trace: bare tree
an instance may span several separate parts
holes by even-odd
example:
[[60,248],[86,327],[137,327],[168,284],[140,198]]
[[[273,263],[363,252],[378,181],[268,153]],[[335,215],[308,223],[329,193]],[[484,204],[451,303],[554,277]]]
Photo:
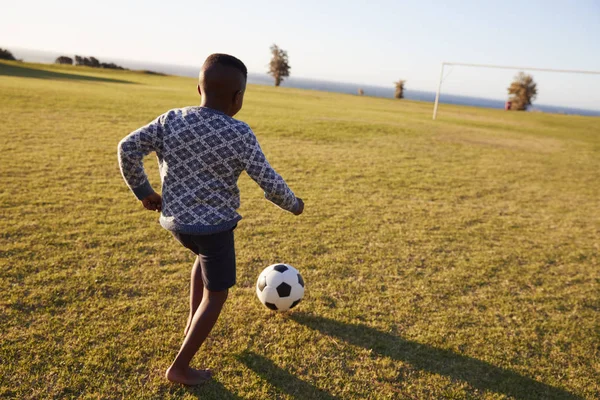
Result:
[[364,94],[364,90],[361,88],[358,89],[358,94],[359,96],[363,96]]
[[281,49],[274,43],[270,48],[272,56],[269,66],[269,74],[274,77],[275,81],[275,86],[279,86],[284,79],[284,78],[289,76],[291,68],[289,64],[287,52]]
[[530,106],[537,96],[537,85],[533,80],[532,76],[528,75],[523,72],[519,72],[515,77],[508,89],[510,108],[512,110],[517,110],[522,111],[526,110],[528,106]]
[[400,80],[396,82],[395,83],[395,98],[400,99],[404,98],[404,96],[405,84],[406,80]]

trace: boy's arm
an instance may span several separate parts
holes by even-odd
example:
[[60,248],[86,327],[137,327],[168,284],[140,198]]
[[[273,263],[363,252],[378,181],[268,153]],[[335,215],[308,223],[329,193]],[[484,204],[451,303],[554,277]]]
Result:
[[131,133],[120,141],[118,148],[118,159],[121,172],[126,183],[130,189],[138,199],[142,201],[145,207],[151,209],[149,206],[157,206],[155,197],[150,199],[153,200],[144,202],[150,196],[158,196],[150,185],[143,166],[143,157],[152,152],[159,152],[162,146],[163,128],[160,117],[147,125]]
[[268,162],[254,134],[249,127],[245,137],[245,151],[243,160],[245,169],[248,174],[265,192],[265,198],[280,207],[297,215],[302,213],[304,205],[301,199],[297,198],[281,176],[274,170]]

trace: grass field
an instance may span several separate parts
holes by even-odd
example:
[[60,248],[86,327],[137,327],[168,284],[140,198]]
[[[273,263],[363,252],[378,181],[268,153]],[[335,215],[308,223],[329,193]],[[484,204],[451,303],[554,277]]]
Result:
[[[0,230],[0,398],[30,399],[598,399],[600,393],[600,118],[510,112],[441,105],[438,121],[431,121],[431,104],[250,85],[240,117],[254,129],[269,160],[306,204],[305,214],[297,218],[264,201],[261,189],[244,174],[240,180],[243,219],[237,228],[238,282],[211,337],[198,355],[194,366],[216,369],[215,380],[198,389],[169,384],[162,376],[180,346],[187,316],[189,273],[194,258],[157,223],[157,215],[143,209],[126,187],[117,168],[116,147],[121,137],[169,109],[199,103],[193,79],[71,67],[1,62],[0,67],[0,215],[3,221]],[[301,271],[308,287],[304,301],[290,314],[274,314],[261,305],[255,295],[254,281],[265,265],[286,261]],[[151,156],[146,164],[153,183],[158,184],[157,164]]]

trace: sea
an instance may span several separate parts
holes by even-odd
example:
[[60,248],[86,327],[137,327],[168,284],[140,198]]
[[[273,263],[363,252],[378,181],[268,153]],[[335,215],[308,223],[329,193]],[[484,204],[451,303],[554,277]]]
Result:
[[[359,89],[363,90],[365,95],[384,98],[394,98],[394,86],[386,87],[346,82],[338,82],[290,76],[284,80],[281,86],[295,88],[341,93],[357,95]],[[126,68],[136,70],[148,70],[173,75],[188,77],[197,77],[199,68],[197,67],[117,59],[100,58],[102,62],[113,62]],[[498,109],[504,109],[505,100],[457,95],[441,92],[439,102],[443,104],[453,104]],[[17,59],[21,59],[26,62],[53,63],[56,58],[65,53],[61,53],[24,49],[9,49]],[[583,109],[548,105],[536,104],[528,111],[589,116],[600,116],[600,110]],[[405,99],[429,102],[435,102],[435,92],[406,89],[404,95]],[[273,85],[273,78],[265,73],[248,73],[248,80],[249,84]]]

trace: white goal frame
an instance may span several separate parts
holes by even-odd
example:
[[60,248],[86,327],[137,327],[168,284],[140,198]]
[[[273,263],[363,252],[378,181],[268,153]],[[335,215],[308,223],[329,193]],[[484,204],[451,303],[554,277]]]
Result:
[[438,87],[436,94],[433,111],[433,120],[436,119],[442,83],[444,78],[444,66],[458,66],[475,67],[518,70],[527,71],[539,71],[550,72],[567,73],[590,74],[600,75],[600,71],[575,70],[555,69],[544,68],[526,67],[507,66],[495,65],[449,62],[442,62],[441,68],[441,72]]

